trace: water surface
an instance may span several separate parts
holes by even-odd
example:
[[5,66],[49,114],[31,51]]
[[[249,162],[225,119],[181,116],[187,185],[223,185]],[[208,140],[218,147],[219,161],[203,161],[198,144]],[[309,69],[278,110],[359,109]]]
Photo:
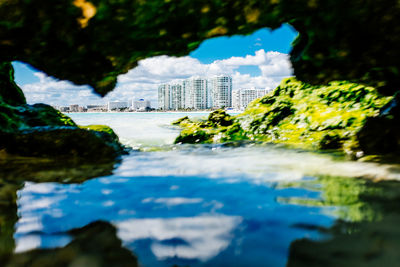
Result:
[[[4,251],[14,250],[10,266],[21,266],[51,258],[62,262],[69,254],[77,266],[85,266],[85,262],[100,266],[107,261],[119,266],[229,266],[300,266],[321,265],[344,266],[344,262],[353,266],[396,262],[400,258],[395,252],[399,248],[400,232],[395,226],[399,221],[400,186],[396,181],[376,182],[382,179],[400,179],[398,166],[372,163],[351,162],[333,155],[294,150],[268,145],[249,145],[237,147],[228,147],[221,145],[172,145],[180,129],[171,126],[172,121],[183,116],[207,116],[199,113],[77,113],[70,115],[77,124],[107,124],[115,130],[122,142],[134,148],[110,174],[95,177],[79,183],[36,183],[31,180],[15,187],[17,194],[17,210],[4,210],[5,220],[15,231],[11,234],[2,234]],[[101,248],[89,246],[94,242]]]

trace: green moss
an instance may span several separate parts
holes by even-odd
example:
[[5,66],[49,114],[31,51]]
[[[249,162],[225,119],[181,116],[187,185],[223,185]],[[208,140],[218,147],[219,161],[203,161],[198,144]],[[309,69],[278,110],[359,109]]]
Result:
[[[243,113],[232,117],[221,111],[211,113],[208,120],[204,122],[181,121],[180,126],[184,129],[178,138],[179,142],[191,142],[195,140],[199,142],[216,143],[229,141],[250,140],[287,144],[308,149],[339,149],[349,152],[361,149],[357,135],[364,125],[367,118],[377,116],[384,105],[385,105],[393,98],[381,96],[374,88],[344,81],[333,82],[323,86],[315,86],[298,81],[294,78],[284,79],[276,89],[265,96],[252,102]],[[216,123],[214,118],[229,122],[224,124]],[[204,137],[195,139],[189,135],[195,135]]]
[[232,125],[232,120],[231,116],[224,111],[222,110],[217,110],[213,112],[208,116],[207,123],[211,126],[228,126]]
[[186,117],[183,117],[173,122],[172,121],[172,125],[179,125],[185,121],[191,122],[190,121],[190,120],[188,116],[184,116]]
[[118,137],[115,133],[111,127],[104,125],[88,125],[86,126],[79,126],[79,128],[84,129],[90,130],[98,132],[102,132],[106,133],[111,136],[114,140],[118,141]]
[[77,127],[66,126],[62,127],[58,126],[53,127],[49,126],[41,126],[39,127],[33,127],[28,130],[20,131],[13,133],[1,133],[1,146],[8,154],[29,157],[37,157],[54,158],[62,160],[77,160],[82,163],[87,162],[96,162],[100,163],[114,161],[124,152],[124,149],[113,136],[107,132],[81,129]]
[[30,129],[31,127],[44,126],[77,126],[72,119],[51,107],[51,106],[43,104],[27,105],[13,106],[0,102],[0,132],[13,132]]

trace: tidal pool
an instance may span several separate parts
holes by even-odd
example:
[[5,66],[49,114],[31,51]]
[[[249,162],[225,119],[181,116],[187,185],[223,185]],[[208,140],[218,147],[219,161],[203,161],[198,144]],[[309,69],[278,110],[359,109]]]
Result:
[[173,141],[180,130],[171,126],[172,121],[183,116],[206,116],[200,113],[77,113],[69,115],[79,124],[107,124],[115,130],[123,143],[133,147],[133,151],[114,166],[50,166],[43,162],[28,175],[24,172],[2,171],[0,179],[0,259],[7,266],[289,266],[391,266],[400,263],[400,231],[397,226],[400,222],[400,175],[399,166],[347,161],[336,155],[295,150],[270,145],[250,144],[235,147],[220,145],[173,145]]

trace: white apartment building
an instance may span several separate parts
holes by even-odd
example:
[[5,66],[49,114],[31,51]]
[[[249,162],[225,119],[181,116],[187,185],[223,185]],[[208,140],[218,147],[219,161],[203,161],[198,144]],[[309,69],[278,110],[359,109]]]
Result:
[[182,83],[182,88],[184,96],[184,108],[193,108],[194,106],[193,90],[192,83],[188,80],[184,80]]
[[235,110],[240,110],[240,105],[239,94],[239,90],[235,90],[237,91],[232,91],[232,108]]
[[193,108],[198,110],[210,108],[209,103],[209,93],[210,95],[207,79],[199,77],[194,77],[189,80],[190,85],[192,89],[193,104]]
[[233,102],[235,103],[235,104],[234,108],[237,109],[244,110],[249,104],[250,103],[256,99],[261,97],[265,95],[269,92],[269,90],[263,89],[258,89],[252,88],[248,89],[244,88],[236,91],[233,94],[235,98]]
[[151,108],[150,101],[143,99],[138,99],[140,100],[132,101],[132,109],[138,111],[145,111],[150,108]]
[[129,108],[129,103],[126,101],[109,101],[107,105],[107,107],[108,111],[112,111],[113,110]]
[[183,91],[183,86],[179,84],[175,84],[170,86],[170,104],[169,109],[176,110],[183,109],[185,106],[185,95]]
[[158,87],[158,108],[162,110],[169,110],[170,108],[170,85],[166,84],[163,84]]
[[212,107],[217,108],[221,108],[232,107],[232,79],[230,76],[222,75],[217,75],[219,76],[212,77],[210,81],[211,85],[212,99]]
[[199,110],[213,108],[232,107],[232,78],[225,75],[219,75],[221,76],[216,76],[208,80],[208,79],[201,77],[193,77],[185,80],[178,84],[163,84],[158,87],[158,108],[162,110],[194,109]]
[[87,107],[86,107],[88,112],[98,112],[107,111],[108,109],[108,105],[87,105]]

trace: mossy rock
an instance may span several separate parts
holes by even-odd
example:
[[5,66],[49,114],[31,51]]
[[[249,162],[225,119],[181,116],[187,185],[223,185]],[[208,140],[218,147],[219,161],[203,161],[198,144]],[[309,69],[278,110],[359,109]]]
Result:
[[0,131],[7,132],[12,132],[29,129],[32,127],[43,126],[77,126],[72,119],[48,105],[42,104],[28,105],[12,106],[4,103],[0,103]]
[[14,70],[10,62],[0,62],[0,103],[2,102],[11,105],[21,105],[26,104],[26,100],[24,95],[22,91],[16,84],[14,80]]
[[118,76],[137,66],[139,60],[160,55],[183,56],[196,49],[204,40],[218,36],[246,35],[263,28],[277,29],[283,23],[290,23],[299,34],[293,45],[290,58],[296,75],[301,81],[323,84],[333,80],[349,80],[374,84],[388,93],[398,89],[400,84],[400,51],[396,48],[400,46],[400,7],[397,0],[326,0],[322,1],[308,0],[290,0],[270,1],[256,0],[242,1],[236,0],[222,1],[218,0],[196,1],[189,0],[171,1],[160,0],[144,1],[132,1],[128,0],[110,1],[103,0],[81,1],[59,0],[56,5],[50,0],[33,0],[29,1],[0,1],[0,61],[23,61],[46,73],[59,79],[69,80],[77,84],[87,84],[93,87],[97,93],[104,95],[115,87]]
[[184,116],[186,117],[183,117],[179,119],[172,122],[172,125],[180,125],[182,123],[187,122],[191,122],[188,116]]
[[70,118],[51,107],[43,104],[30,105],[26,105],[15,107],[4,104],[0,105],[0,137],[0,149],[5,148],[8,153],[22,156],[45,157],[55,157],[74,159],[79,159],[92,161],[97,159],[101,161],[106,159],[109,160],[115,160],[124,152],[124,148],[119,142],[118,137],[111,128],[103,125],[77,126]]
[[48,105],[42,104],[29,105],[25,103],[25,99],[21,90],[14,82],[13,71],[12,65],[8,63],[0,63],[0,150],[4,150],[6,155],[21,156],[43,158],[55,158],[70,161],[93,162],[114,162],[125,152],[124,148],[119,142],[118,137],[110,127],[99,125],[95,125],[80,127],[74,123],[72,119]]
[[2,144],[1,148],[5,150],[7,153],[21,156],[36,157],[42,157],[55,158],[67,160],[78,160],[84,162],[96,162],[113,161],[123,153],[123,148],[115,139],[115,137],[106,132],[95,131],[91,130],[81,129],[77,127],[53,127],[47,126],[45,127],[34,127],[30,129],[16,133],[5,133],[1,134]]
[[360,131],[358,132],[357,137],[362,148],[367,154],[400,154],[400,94],[397,93],[392,101],[382,108],[381,113],[377,116],[368,118]]
[[232,120],[230,115],[228,114],[223,110],[219,109],[219,110],[214,111],[209,114],[207,121],[208,122],[210,126],[228,126],[232,125]]
[[[179,125],[184,129],[176,141],[192,143],[194,141],[208,143],[218,143],[232,141],[247,140],[287,144],[297,147],[309,149],[331,149],[340,150],[354,154],[361,151],[369,154],[387,152],[377,149],[367,149],[362,137],[362,129],[368,126],[369,121],[378,116],[384,108],[393,98],[380,95],[374,88],[345,81],[335,81],[323,86],[315,86],[301,82],[293,78],[289,78],[282,81],[278,87],[267,95],[252,102],[244,112],[235,116],[224,115],[223,111],[217,111],[211,114],[206,122],[186,122]],[[396,142],[398,133],[388,136],[387,143]],[[216,119],[230,122],[226,124],[216,123]],[[382,131],[381,138],[385,141],[385,135]],[[386,129],[393,128],[387,122]],[[398,113],[393,109],[392,113]],[[396,115],[399,119],[400,115]]]
[[85,126],[80,126],[78,127],[82,129],[91,130],[97,132],[101,132],[106,133],[111,136],[114,141],[118,142],[119,140],[118,136],[116,134],[111,127],[104,125],[89,125]]

